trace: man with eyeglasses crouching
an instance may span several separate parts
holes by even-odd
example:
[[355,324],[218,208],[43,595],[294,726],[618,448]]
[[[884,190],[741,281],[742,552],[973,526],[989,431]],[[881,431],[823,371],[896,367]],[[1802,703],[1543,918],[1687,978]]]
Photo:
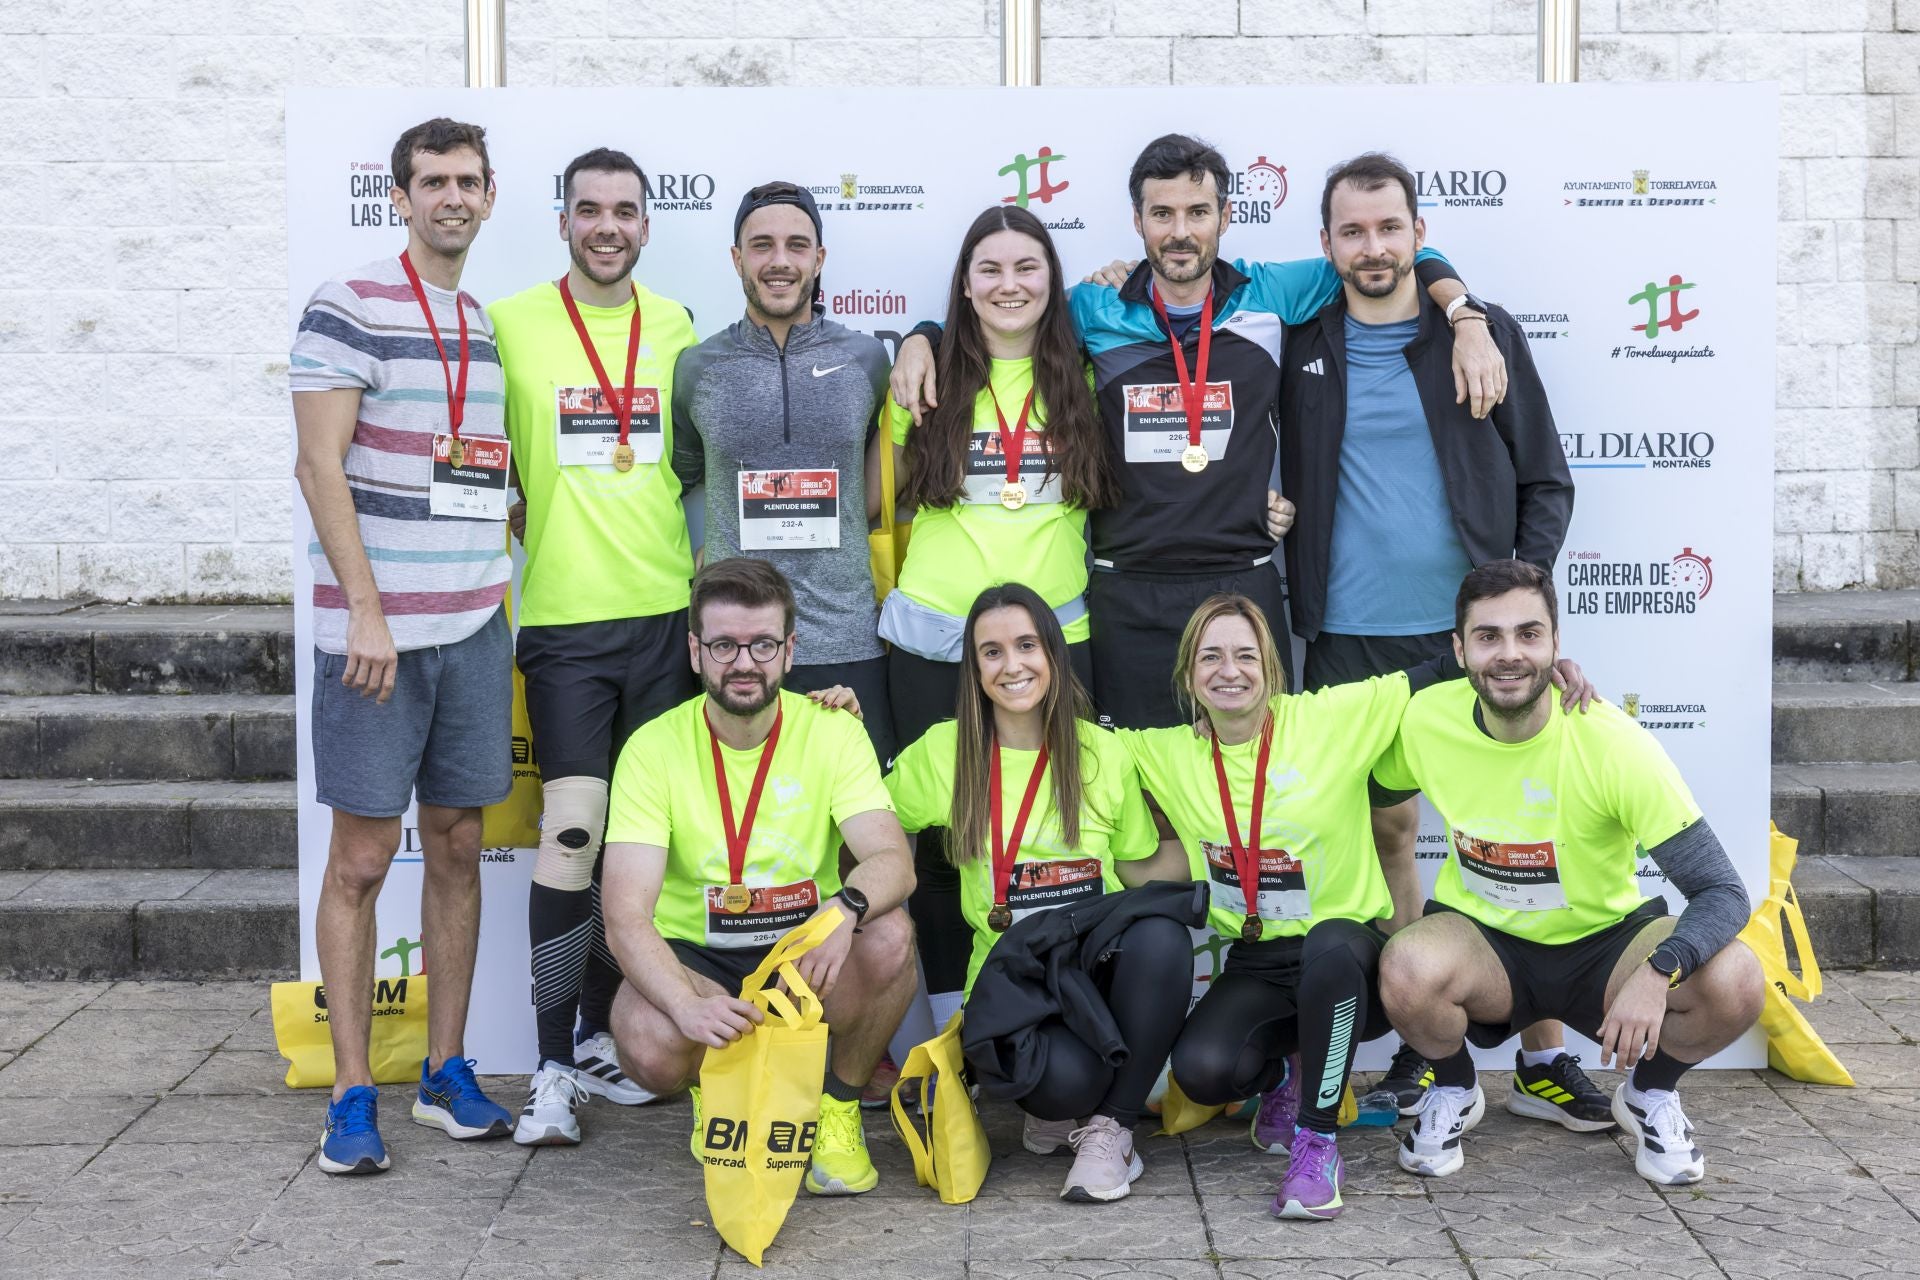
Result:
[[[844,688],[802,696],[780,687],[795,660],[795,597],[785,577],[762,559],[730,558],[706,565],[692,585],[688,653],[704,692],[636,730],[619,758],[612,784],[603,887],[608,939],[626,977],[613,1005],[613,1028],[622,1064],[644,1087],[661,1094],[695,1082],[706,1050],[725,1047],[762,1019],[755,1006],[739,998],[743,982],[785,933],[831,905],[844,917],[827,940],[795,962],[801,976],[821,998],[832,1033],[818,1131],[804,1187],[814,1195],[848,1195],[869,1191],[879,1182],[864,1143],[858,1100],[916,989],[912,927],[901,907],[914,887],[912,856],[861,722],[822,705],[845,705]],[[693,1150],[702,1151],[703,1117],[695,1087]],[[841,881],[841,843],[856,865]]]

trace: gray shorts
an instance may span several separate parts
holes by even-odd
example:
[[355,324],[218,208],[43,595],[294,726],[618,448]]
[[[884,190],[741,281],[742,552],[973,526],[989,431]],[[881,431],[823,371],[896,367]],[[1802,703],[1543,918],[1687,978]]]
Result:
[[385,705],[340,684],[347,658],[315,649],[315,680],[312,702],[312,743],[319,803],[363,817],[381,818],[402,816],[417,790],[420,803],[450,808],[477,808],[503,801],[511,791],[512,637],[502,609],[476,632],[458,643],[400,652],[393,693]]

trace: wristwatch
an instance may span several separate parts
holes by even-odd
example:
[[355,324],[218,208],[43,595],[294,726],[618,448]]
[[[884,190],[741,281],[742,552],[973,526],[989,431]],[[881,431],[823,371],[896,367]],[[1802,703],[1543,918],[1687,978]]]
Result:
[[838,895],[854,913],[854,932],[859,933],[870,908],[869,902],[865,894],[856,888],[844,885]]
[[1446,307],[1445,316],[1450,326],[1455,325],[1457,313],[1463,309],[1470,309],[1478,313],[1480,319],[1486,319],[1489,314],[1489,304],[1469,292],[1458,296]]
[[1648,957],[1647,962],[1657,973],[1668,979],[1668,988],[1672,989],[1678,986],[1684,977],[1683,966],[1678,956],[1668,943],[1663,941]]

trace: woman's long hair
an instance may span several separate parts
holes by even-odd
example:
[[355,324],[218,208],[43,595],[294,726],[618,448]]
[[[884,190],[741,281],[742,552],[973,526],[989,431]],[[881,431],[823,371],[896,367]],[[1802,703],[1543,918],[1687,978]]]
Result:
[[[1007,229],[1032,237],[1043,249],[1051,284],[1033,348],[1034,418],[1044,428],[1049,450],[1045,476],[1058,475],[1066,502],[1085,509],[1115,505],[1120,496],[1119,479],[1086,377],[1080,344],[1074,330],[1059,260],[1046,226],[1032,213],[1015,205],[994,205],[977,217],[964,236],[952,275],[947,317],[936,363],[939,404],[908,437],[903,505],[949,508],[962,499],[977,395],[988,386],[990,360],[973,303],[966,293],[972,257],[982,239]],[[1017,406],[1004,406],[1009,415],[1017,413]]]
[[994,744],[994,707],[983,689],[976,645],[977,622],[987,611],[1016,607],[1028,612],[1050,668],[1050,686],[1042,701],[1043,739],[1048,749],[1052,799],[1066,845],[1078,847],[1084,788],[1077,722],[1091,718],[1091,701],[1073,673],[1062,628],[1049,606],[1031,589],[1015,582],[988,588],[977,597],[966,618],[961,661],[962,673],[956,700],[956,767],[949,822],[951,836],[946,846],[949,859],[958,865],[990,853],[989,763]]
[[1274,637],[1262,609],[1249,598],[1241,594],[1221,593],[1207,598],[1197,608],[1184,628],[1178,647],[1172,680],[1176,698],[1196,720],[1206,710],[1194,688],[1193,675],[1199,647],[1206,628],[1218,618],[1239,617],[1247,621],[1253,631],[1268,701],[1287,691],[1286,678]]

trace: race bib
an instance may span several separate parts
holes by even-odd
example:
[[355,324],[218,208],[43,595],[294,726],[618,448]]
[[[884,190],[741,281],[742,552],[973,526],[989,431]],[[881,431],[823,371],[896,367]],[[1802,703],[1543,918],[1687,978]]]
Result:
[[821,902],[816,882],[810,879],[787,885],[750,887],[751,901],[746,911],[735,913],[724,910],[723,901],[726,885],[705,885],[706,911],[706,946],[717,949],[749,948],[773,944],[788,931],[813,915]]
[[1100,898],[1105,889],[1099,858],[1024,861],[1015,863],[1006,901],[1016,922],[1037,912],[1068,904]]
[[1567,901],[1557,864],[1555,845],[1550,841],[1535,843],[1506,843],[1473,837],[1456,829],[1450,832],[1463,887],[1490,904],[1508,910],[1539,911],[1566,908]]
[[[965,501],[971,505],[1001,506],[1003,490],[1008,481],[1006,460],[998,430],[974,431],[970,438],[967,474],[965,478]],[[1059,475],[1046,475],[1050,452],[1045,435],[1028,430],[1023,442],[1020,482],[1026,489],[1026,504],[1061,503]]]
[[[1263,850],[1260,859],[1258,903],[1260,917],[1272,920],[1308,920],[1313,917],[1302,862],[1284,850]],[[1227,844],[1202,840],[1201,847],[1207,862],[1211,904],[1236,917],[1245,917],[1247,908],[1235,869],[1231,847]]]
[[[1152,384],[1127,384],[1122,387],[1125,423],[1125,461],[1142,463],[1179,462],[1190,441],[1183,393],[1177,382]],[[1212,462],[1224,459],[1234,420],[1232,382],[1208,382],[1203,391],[1201,443]]]
[[737,473],[739,544],[741,550],[802,549],[836,548],[840,546],[839,473],[835,468],[807,470],[741,471]]
[[457,468],[450,462],[452,435],[438,432],[433,438],[429,495],[431,516],[503,521],[507,518],[510,445],[506,439],[461,437],[462,463]]
[[[598,386],[557,386],[555,390],[556,414],[556,455],[559,466],[611,465],[619,434],[618,410]],[[636,464],[659,463],[663,457],[664,441],[659,388],[637,386],[632,390],[633,412],[629,428],[629,443],[634,451]]]

